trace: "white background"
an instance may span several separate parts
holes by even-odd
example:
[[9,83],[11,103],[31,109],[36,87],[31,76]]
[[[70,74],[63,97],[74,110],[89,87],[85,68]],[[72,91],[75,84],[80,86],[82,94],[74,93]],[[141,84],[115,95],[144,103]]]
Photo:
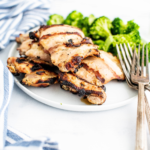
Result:
[[[48,136],[59,143],[60,149],[65,150],[108,150],[112,149],[119,150],[133,150],[135,145],[136,114],[137,101],[136,99],[132,102],[126,106],[116,109],[107,111],[99,112],[73,112],[69,111],[61,110],[47,106],[35,100],[27,95],[22,91],[15,85],[11,99],[8,116],[8,124],[13,127],[32,137],[41,136]],[[128,0],[124,1],[114,0],[89,0],[91,1],[85,0],[54,0],[50,6],[51,8],[50,13],[58,13],[63,15],[64,17],[73,10],[77,10],[81,11],[85,15],[94,14],[96,17],[104,15],[112,19],[118,16],[126,20],[134,19],[141,27],[141,34],[145,39],[150,41],[150,1],[141,1],[133,0],[135,1]],[[7,48],[0,52],[0,59],[6,64],[7,57],[11,44]],[[150,142],[148,142],[148,146],[150,149]],[[148,139],[149,139],[148,130],[147,132]],[[120,94],[116,90],[116,94]]]

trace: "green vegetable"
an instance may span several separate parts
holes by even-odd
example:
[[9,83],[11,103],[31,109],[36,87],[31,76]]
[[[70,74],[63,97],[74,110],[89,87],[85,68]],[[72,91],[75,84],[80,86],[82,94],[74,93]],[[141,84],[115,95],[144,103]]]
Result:
[[106,43],[102,40],[95,40],[92,42],[100,47],[97,49],[102,50],[104,49],[104,43]]
[[139,25],[137,24],[132,20],[127,22],[127,26],[126,33],[129,33],[135,30],[139,30]]
[[84,17],[82,21],[82,25],[85,27],[87,27],[91,26],[91,25],[96,18],[95,17],[92,13],[91,15],[88,16],[90,17]]
[[81,28],[82,28],[81,22],[82,22],[83,17],[82,13],[78,12],[75,10],[71,12],[67,17],[64,22],[64,24],[66,24]]
[[139,26],[132,20],[127,22],[127,24],[123,24],[125,23],[119,18],[115,18],[112,22],[113,27],[112,27],[111,31],[113,35],[122,34],[127,34],[135,30],[139,30]]
[[[145,48],[144,54],[145,58],[144,57],[145,63],[146,65],[146,46],[148,49],[149,63],[150,61],[150,42],[146,44],[145,45],[144,49]],[[142,51],[140,52],[142,53]],[[140,55],[142,56],[142,54]]]
[[90,16],[88,17],[83,18],[82,22],[81,23],[82,28],[81,28],[85,35],[85,36],[89,36],[89,29],[94,20],[96,19],[94,15],[90,14],[92,15],[88,15]]
[[48,18],[51,18],[47,21],[47,25],[58,24],[62,24],[64,21],[64,19],[61,15],[55,14],[52,15]]
[[[104,51],[113,53],[113,55],[117,56],[116,45],[117,44],[129,43],[132,49],[134,49],[135,44],[136,45],[136,49],[138,52],[138,45],[140,44],[142,48],[143,43],[144,44],[145,44],[141,39],[139,32],[139,25],[137,24],[132,20],[128,21],[126,25],[121,18],[116,18],[112,21],[108,18],[104,16],[97,18],[93,15],[92,14],[87,17],[84,17],[82,13],[75,10],[69,14],[65,20],[64,19],[61,15],[55,14],[54,14],[50,16],[48,22],[47,20],[47,25],[58,24],[62,24],[62,23],[77,27],[81,29],[84,32],[85,36],[92,38],[94,44],[98,45],[100,47],[97,49],[101,50],[105,50]],[[150,56],[150,43],[149,43],[145,45],[145,57],[146,55],[146,45],[148,48],[149,56]],[[149,61],[150,61],[150,57],[149,57]]]
[[113,27],[112,27],[111,31],[113,35],[121,34],[125,34],[126,32],[126,26],[123,21],[119,18],[115,18],[112,22]]
[[116,46],[116,44],[120,44],[127,43],[125,44],[129,43],[132,49],[133,49],[135,45],[142,44],[142,41],[140,36],[139,31],[135,30],[128,34],[120,34],[112,36],[112,35],[107,38],[104,44],[104,50],[110,52],[114,54],[112,55],[117,55]]
[[93,23],[90,28],[90,34],[93,39],[105,39],[112,34],[111,33],[110,31],[112,27],[111,20],[104,16],[97,18]]

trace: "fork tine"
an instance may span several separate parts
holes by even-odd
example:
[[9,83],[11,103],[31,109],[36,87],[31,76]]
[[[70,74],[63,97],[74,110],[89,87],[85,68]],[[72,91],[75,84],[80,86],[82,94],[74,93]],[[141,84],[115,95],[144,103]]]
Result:
[[126,67],[130,73],[130,67],[125,54],[124,50],[122,46],[122,44],[120,44],[120,48],[123,56]]
[[130,66],[131,64],[131,57],[129,53],[125,43],[124,42],[124,47],[127,57],[129,61]]
[[148,47],[146,45],[146,77],[150,78],[149,77],[149,60],[148,57],[149,59],[148,52]]
[[144,46],[143,44],[142,53],[142,63],[141,72],[141,76],[144,76]]
[[138,51],[137,64],[137,73],[136,73],[139,77],[140,65],[140,45],[139,43]]
[[133,58],[133,54],[132,49],[129,44],[130,43],[127,43],[131,56],[131,58]]
[[122,59],[121,55],[118,44],[116,44],[116,48],[118,53],[119,58],[123,71],[128,77],[129,79],[129,74],[127,70],[126,69],[125,65]]
[[131,70],[131,74],[135,74],[135,69],[136,57],[135,59],[136,55],[136,48],[135,46],[133,57],[132,66]]

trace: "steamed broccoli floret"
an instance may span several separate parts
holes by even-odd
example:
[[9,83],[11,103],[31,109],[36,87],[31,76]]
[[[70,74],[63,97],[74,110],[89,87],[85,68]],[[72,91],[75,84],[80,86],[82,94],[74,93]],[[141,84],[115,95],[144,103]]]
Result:
[[126,27],[127,25],[126,29],[127,27],[126,32],[127,33],[129,33],[135,30],[139,30],[139,25],[137,24],[132,20],[130,21],[128,21]]
[[82,24],[85,28],[86,27],[92,26],[91,25],[96,18],[95,17],[92,13],[91,15],[88,16],[90,17],[86,17],[82,20]]
[[89,15],[89,17],[85,17],[82,21],[82,28],[81,28],[85,35],[85,36],[89,36],[89,29],[94,20],[96,19],[94,15],[90,14],[92,15]]
[[[150,42],[146,44],[145,45],[144,49],[145,48],[144,54],[145,58],[144,57],[145,63],[146,65],[146,46],[148,49],[149,63],[150,61]],[[142,56],[142,55],[141,54],[141,56]]]
[[117,55],[116,46],[116,44],[120,44],[127,43],[125,44],[129,43],[132,49],[133,49],[135,45],[140,44],[142,43],[141,38],[139,33],[140,32],[135,30],[128,34],[120,34],[112,36],[109,36],[106,40],[104,46],[104,50],[107,51],[108,51],[114,54],[115,55]]
[[126,26],[123,21],[119,18],[115,18],[112,22],[113,27],[112,27],[111,31],[113,35],[120,34],[125,34],[126,32]]
[[88,38],[89,34],[87,27],[82,27],[82,30],[86,38],[87,36]]
[[55,14],[52,15],[48,18],[51,18],[47,21],[47,25],[58,24],[62,24],[64,21],[64,19],[61,15]]
[[66,24],[81,28],[83,26],[81,24],[83,17],[82,13],[76,11],[72,11],[67,17],[64,22],[64,24]]
[[139,28],[139,26],[132,20],[127,22],[127,24],[123,24],[125,23],[119,18],[115,18],[112,22],[113,27],[112,27],[111,31],[113,35],[122,34],[127,34],[135,30],[138,30]]
[[111,33],[110,31],[112,27],[111,20],[104,16],[97,18],[93,23],[90,28],[90,34],[93,39],[103,39],[101,38],[105,39],[112,34]]
[[102,40],[94,40],[93,43],[99,46],[98,48],[99,50],[103,50],[104,48],[104,43],[106,43]]

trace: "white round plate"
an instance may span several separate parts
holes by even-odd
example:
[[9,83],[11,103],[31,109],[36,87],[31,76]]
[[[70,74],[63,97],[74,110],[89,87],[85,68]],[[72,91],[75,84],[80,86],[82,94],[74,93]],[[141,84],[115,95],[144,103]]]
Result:
[[[88,105],[85,103],[81,101],[81,97],[78,96],[73,94],[68,91],[65,91],[60,88],[59,84],[55,85],[50,85],[52,86],[44,88],[34,87],[30,87],[22,85],[19,80],[15,77],[15,82],[22,90],[33,98],[41,102],[51,106],[54,107],[66,110],[77,111],[99,111],[113,109],[125,105],[134,100],[137,96],[137,91],[130,89],[125,81],[123,82],[114,80],[105,85],[106,87],[106,91],[107,97],[106,102],[102,105]],[[19,54],[17,50],[16,51],[18,44],[16,43],[14,43],[10,50],[8,57],[13,57],[11,56],[19,57]],[[36,28],[32,29],[34,30],[38,29]]]

